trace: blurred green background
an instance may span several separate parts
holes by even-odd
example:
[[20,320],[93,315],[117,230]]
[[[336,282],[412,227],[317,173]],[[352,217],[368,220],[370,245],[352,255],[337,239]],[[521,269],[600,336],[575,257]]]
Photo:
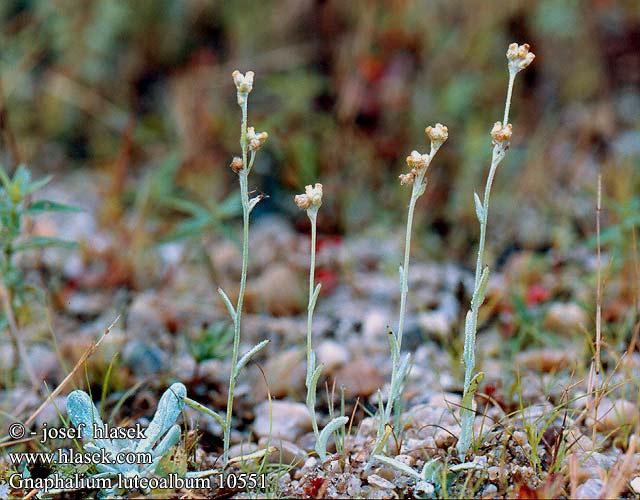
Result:
[[[490,155],[489,130],[502,115],[507,79],[505,52],[509,42],[529,43],[537,59],[516,81],[511,120],[514,126],[512,148],[497,177],[492,200],[490,232],[497,249],[568,247],[594,231],[597,175],[603,173],[608,227],[636,223],[640,198],[640,12],[637,1],[389,1],[385,2],[286,0],[273,2],[182,0],[3,0],[0,4],[0,95],[3,163],[10,169],[22,161],[37,171],[57,174],[84,169],[105,173],[103,220],[118,219],[136,202],[136,194],[150,177],[159,186],[148,201],[150,211],[168,220],[179,216],[180,208],[163,206],[163,198],[178,197],[213,207],[227,199],[221,213],[233,214],[228,196],[236,191],[236,177],[227,165],[238,151],[239,113],[230,72],[255,70],[256,81],[249,105],[249,124],[271,135],[257,162],[251,187],[270,195],[255,213],[281,212],[304,228],[304,217],[294,206],[290,196],[316,180],[325,184],[325,202],[321,222],[324,233],[349,234],[370,226],[402,227],[409,193],[396,180],[411,149],[426,150],[425,126],[440,121],[449,127],[450,139],[431,166],[427,194],[419,203],[416,238],[430,251],[468,259],[477,237],[472,191],[482,192]],[[169,229],[159,227],[158,239]]]

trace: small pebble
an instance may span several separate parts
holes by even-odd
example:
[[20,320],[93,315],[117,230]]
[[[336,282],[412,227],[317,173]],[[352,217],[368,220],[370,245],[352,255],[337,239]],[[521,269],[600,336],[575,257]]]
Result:
[[483,498],[492,498],[496,495],[498,491],[497,487],[493,484],[488,484],[484,489],[483,494]]
[[585,499],[590,498],[599,498],[602,491],[603,486],[603,482],[599,479],[589,478],[582,484],[577,487],[576,493],[576,497]]
[[492,466],[487,469],[487,470],[490,482],[491,481],[495,481],[499,478],[500,472],[500,467],[496,466]]
[[640,494],[640,476],[636,477],[630,481],[630,489],[636,494]]
[[395,485],[388,480],[376,474],[371,474],[367,479],[368,483],[373,486],[383,489],[388,489],[392,490],[395,489]]
[[311,420],[309,411],[305,404],[285,401],[273,401],[272,404],[271,426],[270,421],[269,402],[265,401],[255,408],[255,420],[253,425],[254,431],[259,437],[269,436],[270,430],[272,439],[281,439],[294,442],[298,437],[311,428]]
[[516,443],[521,446],[522,446],[528,442],[527,435],[525,432],[518,430],[513,433],[513,438]]

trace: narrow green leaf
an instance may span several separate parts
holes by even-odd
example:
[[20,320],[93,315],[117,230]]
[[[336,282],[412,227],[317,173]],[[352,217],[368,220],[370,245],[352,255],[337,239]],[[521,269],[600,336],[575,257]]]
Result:
[[5,191],[10,191],[11,181],[7,174],[2,165],[0,165],[0,181]]
[[307,372],[305,382],[306,387],[310,387],[310,381],[315,371],[315,363],[316,359],[315,352],[311,349],[310,356],[308,362]]
[[23,189],[21,193],[23,197],[33,193],[37,191],[43,187],[51,181],[53,177],[51,176],[46,176],[45,178],[35,181],[31,183],[28,183],[28,176],[27,178],[27,182]]
[[474,191],[474,195],[476,214],[479,221],[481,223],[484,219],[484,209],[477,193],[475,192]]
[[390,348],[392,355],[392,359],[396,359],[396,358],[399,354],[398,346],[397,344],[397,340],[394,334],[391,330],[387,330],[387,337],[389,342]]
[[[380,436],[376,445],[371,455],[368,463],[365,469],[368,470],[372,464],[373,458],[380,453],[386,444],[393,431],[393,427],[388,424],[384,424],[384,433]],[[382,407],[379,408],[379,413],[382,417],[383,414],[382,411]]]
[[421,475],[415,470],[410,467],[406,464],[394,458],[388,457],[380,454],[376,454],[373,458],[404,473],[418,481],[422,479]]
[[311,377],[310,377],[307,394],[307,405],[310,406],[315,405],[317,383],[324,367],[321,363],[320,365],[315,368]]
[[473,398],[476,390],[478,386],[484,378],[484,372],[478,372],[473,378],[470,383],[468,389],[464,395],[461,404],[461,409],[468,411],[473,411]]
[[206,414],[210,416],[216,420],[222,427],[224,430],[226,427],[226,423],[224,418],[216,412],[199,403],[198,402],[187,397],[183,398],[184,403],[196,410]]
[[218,287],[218,292],[221,296],[234,323],[234,326],[237,320],[237,315],[235,309],[230,300],[224,291],[221,287]]
[[[13,177],[12,182],[15,186],[19,186],[21,194],[26,194],[26,189],[30,181],[31,177],[30,173],[24,164],[20,164],[14,173]],[[50,176],[49,178],[44,180],[50,180]]]
[[56,202],[47,200],[39,200],[30,204],[28,208],[24,212],[25,214],[30,215],[40,214],[40,213],[56,211],[61,212],[79,212],[83,211],[81,208]]
[[326,446],[329,438],[333,433],[335,431],[344,426],[348,422],[349,418],[345,416],[335,418],[328,423],[321,432],[316,443],[316,450],[322,462],[326,457]]
[[14,249],[17,252],[33,249],[49,247],[56,246],[61,247],[72,248],[78,245],[77,243],[72,241],[64,240],[52,237],[34,237],[22,243],[15,246]]
[[474,292],[472,300],[473,308],[477,310],[481,306],[484,301],[486,288],[488,282],[489,276],[489,267],[485,266],[482,272],[478,288]]
[[165,205],[175,210],[195,216],[200,216],[207,215],[210,217],[212,216],[211,212],[205,207],[195,202],[181,198],[173,197],[165,200]]
[[313,311],[315,308],[316,303],[321,289],[321,283],[318,283],[316,286],[312,296],[310,299],[309,303],[308,308],[309,311]]
[[233,373],[233,378],[237,379],[242,368],[250,361],[252,357],[265,347],[269,342],[269,340],[264,340],[251,349],[251,350],[244,354],[238,362]]

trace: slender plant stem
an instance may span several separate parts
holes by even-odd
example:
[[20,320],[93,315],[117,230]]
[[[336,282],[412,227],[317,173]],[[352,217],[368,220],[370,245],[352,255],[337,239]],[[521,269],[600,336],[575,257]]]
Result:
[[396,335],[398,349],[394,361],[394,365],[398,364],[400,349],[402,344],[408,289],[408,279],[410,259],[410,254],[412,227],[416,203],[420,195],[418,191],[419,187],[417,183],[414,183],[412,194],[408,210],[406,230],[405,241],[405,248],[402,274],[401,281],[401,295],[398,327],[397,336]]
[[[593,393],[595,396],[593,404],[593,409],[594,413],[593,418],[594,422],[598,422],[598,409],[601,399],[599,392],[599,383],[601,363],[601,354],[602,332],[601,324],[602,314],[602,290],[601,267],[601,214],[602,208],[601,204],[602,196],[602,183],[601,174],[598,175],[597,194],[596,220],[597,256],[597,288],[596,311],[596,330],[594,370],[595,371]],[[592,431],[592,441],[595,447],[597,436],[597,425],[594,424]]]
[[[410,258],[410,252],[412,228],[413,221],[416,203],[419,197],[418,190],[420,185],[417,180],[414,184],[408,210],[405,239],[405,247],[404,258],[401,276],[401,295],[399,317],[398,330],[393,340],[396,344],[396,348],[392,349],[392,364],[391,385],[392,389],[398,382],[398,370],[404,325],[404,320],[408,291],[408,273]],[[380,428],[384,430],[384,424],[388,423],[395,402],[391,391],[385,407],[384,418],[382,419]],[[420,183],[423,180],[419,179]]]
[[[307,318],[307,375],[306,380],[310,381],[315,369],[315,364],[312,359],[312,327],[314,308],[312,302],[315,290],[315,266],[316,254],[317,208],[306,211],[311,222],[311,249],[309,279],[309,304]],[[319,438],[319,432],[315,410],[315,405],[312,403],[313,399],[307,398],[309,411],[311,416],[312,425],[315,437],[317,442]],[[307,387],[308,391],[312,388]]]
[[515,79],[516,73],[510,70],[509,75],[509,79],[507,96],[505,102],[505,107],[502,125],[507,127],[508,121],[510,108],[512,96],[512,92]]
[[398,388],[402,381],[398,378],[402,375],[399,373],[400,359],[408,292],[408,282],[412,228],[415,208],[418,199],[424,192],[426,185],[424,179],[428,166],[438,149],[433,149],[430,153],[426,168],[419,172],[413,184],[411,197],[408,209],[405,238],[405,245],[403,265],[401,271],[401,293],[398,329],[397,333],[393,336],[392,341],[395,345],[391,350],[392,360],[392,368],[390,390],[378,430],[377,441],[379,447],[384,435],[385,424],[389,422],[394,405],[398,396]]
[[[475,365],[475,347],[479,310],[481,305],[481,284],[483,269],[490,196],[492,186],[497,168],[506,154],[505,143],[495,143],[493,148],[490,168],[485,187],[484,196],[480,218],[480,233],[475,272],[474,290],[468,320],[470,324],[465,323],[465,335],[463,361],[465,366],[464,389],[464,397],[468,396],[474,375]],[[465,455],[470,445],[473,432],[474,413],[471,407],[462,407],[461,412],[461,432],[457,448],[461,459]],[[513,88],[516,72],[510,71],[502,126],[507,128]],[[471,406],[473,402],[472,393],[468,401]]]
[[247,97],[245,97],[241,105],[242,111],[241,136],[240,142],[244,167],[239,173],[240,190],[243,213],[243,241],[241,278],[234,320],[234,335],[231,366],[231,372],[229,380],[227,407],[223,443],[223,463],[227,465],[230,442],[231,425],[236,377],[235,373],[239,355],[242,309],[246,283],[248,261],[249,219],[248,174],[247,161]]

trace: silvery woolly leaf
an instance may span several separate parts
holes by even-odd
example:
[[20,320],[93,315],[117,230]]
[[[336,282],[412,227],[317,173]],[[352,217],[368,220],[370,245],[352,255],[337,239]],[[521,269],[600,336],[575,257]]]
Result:
[[484,377],[484,372],[478,372],[472,379],[466,392],[463,397],[461,404],[461,410],[472,411],[473,409],[473,397],[476,390],[478,386]]
[[308,406],[315,406],[316,394],[316,389],[317,383],[325,365],[321,364],[316,367],[313,373],[310,378],[308,387],[307,396],[306,402]]
[[230,315],[234,324],[236,323],[237,319],[237,315],[235,309],[230,300],[224,291],[221,287],[218,287],[218,292],[221,296]]
[[160,443],[154,448],[153,453],[158,460],[164,456],[169,450],[172,447],[178,443],[180,439],[181,433],[180,427],[174,424]]
[[269,342],[269,340],[264,340],[251,349],[251,350],[244,354],[238,362],[233,373],[234,380],[239,376],[240,372],[245,365],[250,361],[252,357],[266,346]]
[[320,433],[316,445],[316,450],[322,462],[326,457],[326,448],[329,437],[337,430],[348,422],[348,417],[344,416],[340,416],[342,417],[337,417],[330,421]]
[[308,308],[309,311],[313,311],[315,307],[320,291],[321,287],[321,283],[318,283],[316,286],[312,296],[310,299],[309,303]]
[[474,192],[474,197],[476,213],[478,220],[478,221],[482,223],[484,219],[484,209],[477,193]]
[[486,289],[489,277],[489,266],[484,266],[479,282],[478,287],[474,292],[472,300],[472,307],[477,310],[481,306],[484,301]]
[[136,451],[141,452],[149,451],[162,435],[171,428],[182,411],[184,404],[184,399],[186,396],[186,387],[180,383],[175,383],[163,394],[160,400],[155,414],[145,433],[146,437],[138,445]]
[[417,480],[421,480],[421,476],[417,471],[413,469],[403,462],[393,458],[378,454],[375,454],[373,458],[400,471]]
[[[104,428],[104,425],[97,410],[90,397],[85,391],[77,390],[69,394],[66,403],[67,413],[74,427],[78,428],[82,425],[82,432],[83,436],[90,440],[94,440],[94,426],[97,428]],[[95,442],[98,447],[111,450],[111,442],[107,439],[96,439]]]

